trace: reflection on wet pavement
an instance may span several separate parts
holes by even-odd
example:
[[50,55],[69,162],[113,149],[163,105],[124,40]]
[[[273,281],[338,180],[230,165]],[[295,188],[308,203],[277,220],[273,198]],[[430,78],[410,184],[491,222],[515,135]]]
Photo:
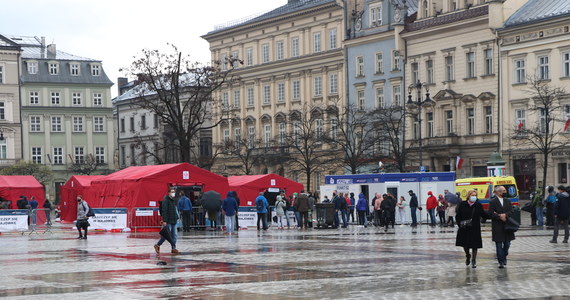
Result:
[[424,225],[413,231],[408,227],[398,227],[386,233],[381,229],[352,226],[341,230],[271,230],[261,233],[254,230],[243,230],[236,236],[226,236],[218,232],[193,231],[179,235],[178,249],[183,253],[175,257],[166,252],[157,257],[152,248],[158,233],[104,233],[91,235],[88,240],[77,240],[73,231],[61,228],[45,235],[22,236],[17,234],[4,234],[0,236],[1,282],[10,283],[0,286],[0,297],[31,299],[52,299],[90,297],[117,299],[192,298],[275,299],[432,299],[440,298],[503,299],[562,299],[570,297],[570,292],[566,289],[570,266],[569,247],[565,244],[548,244],[551,231],[528,228],[519,231],[510,251],[508,268],[498,269],[488,227],[484,229],[484,248],[479,251],[477,269],[465,267],[463,250],[455,246],[455,230],[450,228],[429,228]]

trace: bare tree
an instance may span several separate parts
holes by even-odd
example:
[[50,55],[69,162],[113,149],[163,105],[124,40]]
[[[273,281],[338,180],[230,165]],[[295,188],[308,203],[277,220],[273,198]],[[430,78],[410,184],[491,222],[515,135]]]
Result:
[[561,104],[562,98],[566,96],[566,92],[564,88],[552,86],[549,82],[540,79],[536,77],[530,77],[527,92],[530,96],[530,101],[528,107],[530,114],[536,115],[538,120],[535,124],[526,124],[520,123],[515,125],[513,138],[514,144],[522,148],[532,148],[540,157],[539,164],[543,166],[542,181],[542,190],[544,195],[546,184],[547,171],[549,166],[548,159],[552,152],[569,146],[570,144],[568,137],[562,133],[564,124],[567,120],[562,118],[564,105]]
[[250,175],[253,173],[253,169],[254,165],[258,162],[258,155],[256,155],[255,151],[259,146],[261,142],[257,139],[252,139],[241,138],[236,140],[232,139],[228,140],[223,143],[223,151],[225,155],[236,158],[239,163],[239,168],[241,172],[245,175]]
[[404,146],[404,139],[403,132],[405,125],[405,120],[406,112],[403,106],[393,105],[380,108],[378,108],[370,113],[375,125],[375,130],[377,133],[377,146],[379,149],[381,154],[381,159],[384,163],[387,171],[395,171],[404,172],[406,163],[406,149]]
[[71,154],[69,156],[71,163],[69,168],[75,173],[79,173],[85,175],[91,175],[101,164],[97,162],[97,161],[93,155],[94,154],[90,154],[86,155],[84,159],[77,161],[79,160],[74,160]]
[[141,83],[136,87],[139,98],[132,104],[157,114],[159,119],[172,134],[175,138],[162,145],[166,148],[174,148],[178,150],[182,162],[196,163],[198,157],[192,155],[192,148],[197,146],[200,131],[215,128],[224,118],[214,114],[217,101],[213,101],[214,94],[220,87],[238,80],[231,75],[234,66],[242,62],[231,57],[223,61],[216,61],[207,66],[192,61],[172,44],[172,52],[164,53],[157,50],[143,49],[140,57],[136,58],[126,70]]

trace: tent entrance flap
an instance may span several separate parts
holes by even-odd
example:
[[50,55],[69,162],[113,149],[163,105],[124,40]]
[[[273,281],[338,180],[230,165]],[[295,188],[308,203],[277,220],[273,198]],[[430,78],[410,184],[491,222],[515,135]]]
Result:
[[204,185],[201,183],[171,183],[170,186],[175,188],[176,190],[177,195],[180,195],[180,191],[183,191],[186,196],[191,200],[193,205],[195,206],[199,206],[200,204],[198,201],[201,197],[204,191],[203,192]]

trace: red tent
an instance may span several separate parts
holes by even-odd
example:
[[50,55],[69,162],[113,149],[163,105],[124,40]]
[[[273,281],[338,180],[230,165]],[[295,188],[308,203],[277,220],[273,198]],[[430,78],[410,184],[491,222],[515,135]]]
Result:
[[91,182],[105,177],[104,175],[73,175],[60,189],[60,195],[61,199],[60,203],[61,215],[61,222],[72,222],[76,219],[77,211],[77,204],[76,199],[79,194],[86,198],[89,193],[89,190],[91,186]]
[[17,200],[19,200],[21,195],[26,196],[28,200],[34,195],[39,204],[38,208],[42,208],[45,198],[44,187],[38,182],[34,176],[0,176],[0,197],[11,202],[9,207],[12,209],[17,209]]
[[156,207],[166,194],[168,186],[191,187],[199,187],[203,192],[213,190],[223,194],[227,193],[228,189],[227,178],[221,176],[187,163],[181,163],[179,164],[172,164],[145,166],[136,166],[127,168],[113,173],[91,183],[91,191],[88,196],[84,197],[92,207],[101,207],[108,208],[117,207],[121,208],[148,207]]
[[261,175],[230,176],[228,179],[230,190],[236,191],[240,200],[240,206],[255,206],[254,201],[260,192],[264,192],[270,189],[276,191],[281,190],[285,190],[286,194],[289,195],[295,192],[299,192],[303,189],[303,185],[294,181],[275,174],[265,174]]

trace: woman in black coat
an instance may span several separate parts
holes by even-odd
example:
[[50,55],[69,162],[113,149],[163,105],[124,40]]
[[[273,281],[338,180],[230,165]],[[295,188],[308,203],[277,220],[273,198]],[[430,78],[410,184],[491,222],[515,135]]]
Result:
[[[483,247],[481,233],[481,218],[486,218],[486,214],[477,198],[477,192],[474,190],[469,190],[466,196],[468,201],[463,201],[457,206],[456,217],[456,223],[459,227],[456,239],[456,246],[463,247],[466,255],[466,265],[472,264],[472,268],[476,268],[476,258],[478,249]],[[462,227],[461,222],[471,219],[471,225]],[[470,248],[472,250],[472,254],[468,253]]]

